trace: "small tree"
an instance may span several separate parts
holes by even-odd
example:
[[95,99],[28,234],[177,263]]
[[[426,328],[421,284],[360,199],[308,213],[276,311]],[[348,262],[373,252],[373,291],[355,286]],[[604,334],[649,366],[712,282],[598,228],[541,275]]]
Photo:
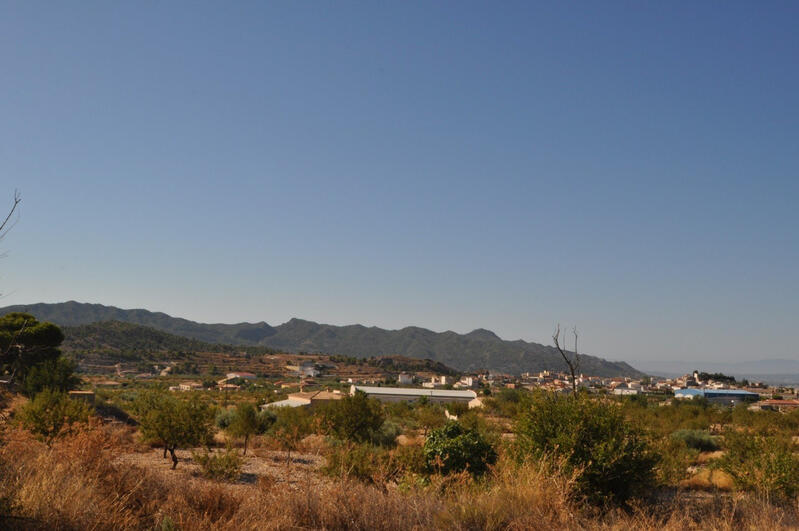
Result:
[[62,331],[56,325],[46,322],[40,322],[32,315],[21,312],[12,312],[0,318],[0,372],[8,372],[11,383],[18,380],[23,381],[34,366],[50,361],[58,359],[61,355],[59,347],[64,338]]
[[360,442],[371,441],[374,435],[381,427],[385,419],[380,403],[375,400],[369,399],[365,393],[358,391],[354,395],[345,397],[340,400],[329,402],[323,410],[323,421],[328,429],[339,438]]
[[484,473],[490,465],[496,462],[497,454],[493,447],[482,437],[478,431],[464,427],[457,422],[449,422],[444,426],[432,431],[425,443],[424,448],[425,459],[429,470],[445,474],[456,472],[467,471],[476,476]]
[[247,448],[249,437],[262,432],[262,426],[255,408],[251,403],[242,403],[236,409],[227,428],[228,433],[234,437],[244,437],[244,446],[243,455],[246,455]]
[[173,462],[172,469],[176,468],[178,461],[175,452],[178,448],[184,448],[204,444],[211,438],[212,430],[213,416],[208,406],[194,396],[185,401],[179,400],[172,396],[157,392],[149,392],[139,398],[138,410],[140,417],[140,427],[142,435],[145,440],[163,445],[165,452],[169,452]]
[[443,426],[446,422],[446,417],[441,407],[437,405],[430,404],[426,405],[421,405],[417,407],[416,415],[417,425],[423,429],[423,436],[427,437],[429,431]]
[[301,407],[279,407],[275,412],[275,418],[270,430],[270,434],[280,445],[287,453],[287,463],[290,464],[291,460],[291,451],[296,450],[303,438],[312,432],[312,426],[311,417],[305,409]]
[[71,399],[65,393],[50,389],[45,389],[22,407],[20,413],[20,419],[22,426],[38,436],[49,445],[56,437],[70,431],[75,424],[87,422],[92,410],[85,402]]

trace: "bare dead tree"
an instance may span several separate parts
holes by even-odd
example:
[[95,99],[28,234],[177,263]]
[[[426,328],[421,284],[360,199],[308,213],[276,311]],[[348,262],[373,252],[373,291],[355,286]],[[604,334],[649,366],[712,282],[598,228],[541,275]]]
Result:
[[564,360],[570,372],[573,394],[575,398],[577,391],[576,377],[579,371],[580,361],[581,361],[577,350],[577,344],[578,334],[576,326],[573,328],[574,342],[574,356],[570,358],[568,351],[566,350],[566,336],[564,331],[564,344],[561,348],[560,339],[561,333],[560,324],[558,324],[555,332],[553,335],[553,340],[556,348]]

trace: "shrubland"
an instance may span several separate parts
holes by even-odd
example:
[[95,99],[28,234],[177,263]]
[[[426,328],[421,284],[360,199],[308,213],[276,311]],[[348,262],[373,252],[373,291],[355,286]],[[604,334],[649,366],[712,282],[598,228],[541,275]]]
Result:
[[[0,515],[13,527],[69,529],[553,529],[669,529],[798,528],[799,463],[796,444],[799,415],[717,407],[702,401],[668,404],[596,395],[558,396],[515,389],[494,390],[483,409],[470,410],[450,404],[419,403],[381,404],[359,393],[314,409],[284,407],[259,411],[260,395],[243,392],[231,399],[211,390],[170,394],[155,382],[100,392],[96,411],[49,385],[30,397],[3,393],[0,433]],[[49,364],[37,369],[46,380]],[[693,488],[708,489],[700,496]]]

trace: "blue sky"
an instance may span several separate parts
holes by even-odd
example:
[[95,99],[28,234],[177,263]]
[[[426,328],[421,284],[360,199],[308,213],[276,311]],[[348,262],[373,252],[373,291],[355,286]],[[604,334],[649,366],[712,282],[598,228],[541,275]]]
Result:
[[440,331],[490,328],[501,336],[549,343],[554,324],[578,325],[584,349],[616,360],[688,359],[731,360],[798,357],[794,336],[798,313],[799,38],[796,3],[706,2],[501,3],[367,2],[185,2],[0,3],[0,190],[9,206],[15,187],[22,193],[21,218],[1,246],[8,254],[0,263],[0,287],[6,304],[75,300],[151,309],[206,322],[266,321],[276,325],[294,316],[336,324],[360,323],[390,328],[418,325]]

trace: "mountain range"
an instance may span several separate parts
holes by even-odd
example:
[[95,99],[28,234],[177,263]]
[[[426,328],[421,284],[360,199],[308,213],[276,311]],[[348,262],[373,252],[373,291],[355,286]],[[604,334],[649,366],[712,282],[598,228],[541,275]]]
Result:
[[[317,323],[295,318],[275,327],[264,322],[228,324],[205,324],[142,309],[127,310],[111,306],[70,301],[62,303],[41,303],[0,308],[0,315],[14,311],[25,311],[44,321],[49,321],[61,326],[71,327],[109,321],[116,321],[141,325],[172,334],[212,344],[219,344],[266,347],[287,352],[337,354],[362,358],[367,357],[393,355],[431,359],[463,371],[486,369],[512,374],[565,369],[565,365],[556,348],[531,342],[503,340],[489,330],[478,329],[464,335],[449,331],[440,333],[417,327],[407,327],[396,331],[359,325],[337,326]],[[581,373],[600,376],[643,376],[641,372],[624,362],[609,361],[599,357],[581,354]]]

